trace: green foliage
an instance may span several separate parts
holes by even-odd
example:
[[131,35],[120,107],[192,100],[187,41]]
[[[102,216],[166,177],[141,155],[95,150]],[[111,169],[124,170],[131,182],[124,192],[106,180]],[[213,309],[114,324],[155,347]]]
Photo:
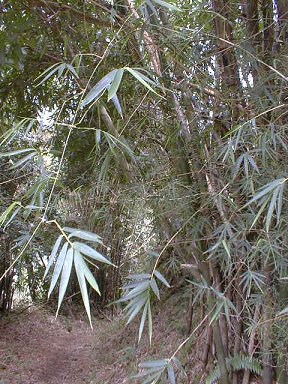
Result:
[[182,370],[181,364],[177,358],[173,356],[171,359],[166,359],[147,361],[140,363],[139,368],[143,371],[134,377],[143,379],[141,384],[155,384],[159,382],[163,377],[167,377],[169,384],[176,384],[175,366],[178,370]]
[[268,233],[272,218],[274,210],[275,210],[277,217],[277,224],[279,224],[281,215],[283,198],[283,193],[285,185],[287,178],[280,178],[269,183],[260,188],[258,192],[254,196],[244,207],[248,206],[257,201],[259,207],[259,211],[254,220],[251,226],[251,229],[255,225],[267,205],[269,205],[267,211],[265,225],[266,223],[266,230]]
[[[109,265],[113,265],[110,261],[94,249],[86,244],[76,241],[70,240],[74,237],[98,244],[102,244],[101,238],[97,235],[93,233],[68,227],[64,227],[62,231],[63,234],[59,236],[52,250],[44,275],[45,278],[56,259],[53,273],[51,279],[50,287],[48,293],[48,297],[50,296],[58,280],[60,280],[58,302],[58,312],[62,303],[70,277],[73,263],[76,272],[83,301],[91,326],[91,314],[87,286],[87,282],[100,295],[99,287],[95,278],[86,263],[86,256],[98,262],[104,263]],[[65,242],[61,247],[61,244],[65,238]]]
[[[271,360],[267,367],[278,360],[278,346],[288,338],[279,324],[286,321],[287,299],[287,234],[288,211],[286,206],[287,158],[287,105],[286,30],[280,0],[274,0],[273,24],[259,1],[254,2],[258,12],[252,15],[239,1],[176,1],[150,0],[128,4],[72,1],[66,4],[51,1],[34,2],[31,8],[21,2],[1,2],[0,13],[1,147],[0,161],[2,206],[0,220],[7,247],[12,249],[12,262],[1,265],[1,275],[6,276],[10,267],[19,283],[30,281],[21,275],[30,268],[38,277],[52,248],[45,275],[53,268],[49,287],[43,286],[50,294],[59,283],[58,311],[70,284],[73,293],[79,285],[86,310],[91,322],[90,303],[104,307],[109,301],[117,302],[124,276],[130,276],[119,301],[127,304],[124,310],[128,324],[139,315],[139,341],[147,322],[150,344],[152,340],[152,306],[160,300],[160,283],[168,287],[166,276],[176,290],[182,289],[188,278],[191,297],[188,313],[193,313],[193,332],[203,326],[216,326],[220,319],[225,323],[230,339],[226,346],[230,356],[236,340],[235,317],[243,322],[242,339],[257,326],[260,331],[256,333],[259,360],[264,356]],[[170,366],[173,360],[163,359],[159,366],[143,366],[146,382],[176,380]],[[246,357],[238,357],[238,361],[226,360],[226,370],[247,369],[260,373]],[[88,263],[114,264],[118,267],[91,271]],[[90,285],[95,292],[105,291],[101,298],[88,293]],[[217,345],[217,358],[221,357],[221,347]],[[149,249],[157,250],[156,254],[148,254]],[[50,241],[59,236],[54,245]]]
[[[256,374],[260,374],[262,369],[261,365],[258,359],[254,357],[242,355],[237,355],[235,356],[226,358],[226,363],[229,371],[248,370]],[[206,379],[205,383],[208,384],[213,384],[218,382],[220,378],[220,369],[218,365],[217,365],[211,373],[210,371],[210,373]]]
[[148,316],[148,324],[149,336],[150,344],[152,341],[152,317],[151,302],[153,299],[153,295],[155,295],[159,301],[160,299],[160,293],[155,277],[167,287],[171,287],[164,277],[159,271],[155,270],[152,274],[133,274],[128,276],[129,283],[122,287],[124,294],[118,302],[128,302],[125,308],[126,316],[127,318],[128,316],[127,325],[136,317],[138,313],[142,311],[139,329],[138,342],[140,342],[142,335],[146,319]]

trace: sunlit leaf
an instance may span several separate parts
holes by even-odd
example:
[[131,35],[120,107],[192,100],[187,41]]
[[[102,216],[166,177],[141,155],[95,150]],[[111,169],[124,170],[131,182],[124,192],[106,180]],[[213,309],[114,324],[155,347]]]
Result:
[[176,384],[176,379],[173,367],[171,364],[169,364],[167,365],[168,379],[170,384]]
[[68,247],[68,243],[65,243],[62,248],[57,259],[54,269],[48,293],[48,298],[49,298],[60,276],[64,263],[67,252]]
[[68,227],[64,227],[63,230],[66,232],[70,233],[69,238],[76,237],[85,240],[98,243],[103,244],[100,237],[96,234],[88,231],[85,231]]
[[101,95],[110,85],[114,78],[117,70],[113,70],[106,75],[94,86],[83,100],[82,103],[82,107],[83,107],[98,99]]
[[91,315],[89,299],[85,277],[81,262],[82,257],[80,253],[76,250],[74,253],[74,264],[78,281],[83,301],[85,308],[91,327],[92,327]]
[[11,217],[15,217],[15,211],[19,212],[19,209],[16,207],[22,207],[21,203],[17,201],[12,203],[11,203],[1,215],[0,218],[0,226],[4,226],[3,225],[5,222],[7,227],[8,223],[7,221],[11,222]]
[[63,266],[61,275],[59,292],[58,299],[58,308],[57,312],[58,312],[64,297],[68,284],[70,278],[73,260],[73,256],[74,252],[73,248],[70,247],[67,252]]
[[15,169],[26,163],[28,161],[32,159],[37,153],[36,151],[34,152],[33,152],[27,155],[16,162],[10,167],[11,169]]
[[33,148],[24,148],[26,149],[21,149],[8,152],[4,153],[0,153],[0,157],[8,157],[17,155],[22,154],[28,152],[35,152],[35,149]]
[[149,79],[144,75],[138,71],[129,67],[125,67],[124,69],[128,71],[130,73],[143,85],[149,90],[153,92],[155,94],[159,96],[161,96],[149,85],[149,81],[151,84],[151,80]]
[[77,254],[78,260],[78,264],[81,268],[83,272],[86,279],[92,288],[100,295],[101,295],[99,288],[99,287],[95,278],[84,260],[81,254],[81,253],[76,250],[75,251]]
[[54,261],[60,245],[63,238],[63,235],[60,235],[56,241],[53,248],[47,264],[43,279],[45,279],[45,278],[51,267]]
[[160,294],[159,289],[156,282],[154,278],[153,277],[150,281],[150,285],[154,293],[159,300],[160,300]]
[[122,67],[121,69],[117,69],[115,72],[115,75],[110,86],[108,90],[108,101],[115,97],[121,83],[122,78],[123,76],[124,70]]
[[85,255],[103,263],[110,264],[108,265],[113,265],[111,262],[98,252],[89,246],[83,243],[78,242],[74,242],[72,247]]
[[154,273],[157,278],[167,287],[170,288],[170,286],[166,279],[165,278],[159,271],[155,270]]
[[144,307],[142,314],[139,328],[138,341],[139,342],[140,342],[142,335],[146,319],[147,315],[148,305],[148,301],[147,301]]
[[176,11],[181,12],[182,10],[174,5],[165,1],[161,0],[152,0],[156,3],[160,5],[165,8],[169,9],[171,11]]

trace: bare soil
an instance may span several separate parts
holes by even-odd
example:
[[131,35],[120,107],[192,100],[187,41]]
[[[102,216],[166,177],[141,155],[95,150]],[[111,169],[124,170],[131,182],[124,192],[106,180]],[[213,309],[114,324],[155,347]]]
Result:
[[[168,357],[184,338],[183,329],[183,322],[186,315],[173,303],[161,310],[159,314],[154,316],[153,337],[153,343],[150,347],[147,335],[145,335],[139,347],[137,341],[139,325],[137,321],[129,327],[125,327],[125,321],[116,318],[112,321],[95,319],[92,331],[84,316],[83,319],[60,316],[56,319],[54,315],[43,309],[33,308],[20,314],[15,313],[6,318],[0,320],[0,384],[121,384],[130,383],[137,384],[137,380],[131,378],[137,373],[137,366],[140,361]],[[181,384],[189,384],[199,363],[195,352],[194,359],[185,362],[186,366],[192,366],[191,375],[181,379]]]
[[74,320],[69,323],[61,318],[57,319],[51,314],[42,310],[34,310],[28,313],[10,316],[0,322],[0,378],[3,384],[54,384],[58,383],[65,384],[91,383],[90,376],[94,365],[95,355],[95,343],[93,343],[94,333],[82,320]]

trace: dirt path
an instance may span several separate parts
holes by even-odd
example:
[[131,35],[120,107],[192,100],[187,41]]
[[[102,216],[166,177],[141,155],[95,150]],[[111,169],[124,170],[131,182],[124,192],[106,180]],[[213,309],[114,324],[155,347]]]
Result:
[[66,321],[56,320],[54,316],[42,311],[33,311],[24,315],[10,317],[9,320],[2,320],[0,323],[0,384],[68,384],[93,383],[92,371],[95,369],[95,331],[92,331],[87,324],[80,320]]
[[[153,343],[150,347],[147,325],[140,346],[137,342],[139,322],[136,321],[125,328],[125,320],[120,317],[109,321],[109,319],[95,319],[93,331],[89,326],[85,316],[82,321],[74,318],[60,316],[57,320],[53,314],[43,309],[33,308],[20,314],[12,314],[8,317],[0,320],[0,384],[140,384],[143,380],[138,381],[133,378],[139,371],[138,365],[140,361],[163,358],[171,355],[175,348],[183,338],[183,321],[186,315],[186,306],[177,305],[180,301],[177,296],[167,304],[163,308],[158,314],[154,314],[153,323]],[[185,361],[189,375],[181,377],[180,383],[185,384],[193,382],[193,378],[200,369],[202,363],[198,357],[196,351],[201,352],[202,346],[198,348],[196,344],[203,345],[204,340],[197,336],[197,340],[190,359]]]

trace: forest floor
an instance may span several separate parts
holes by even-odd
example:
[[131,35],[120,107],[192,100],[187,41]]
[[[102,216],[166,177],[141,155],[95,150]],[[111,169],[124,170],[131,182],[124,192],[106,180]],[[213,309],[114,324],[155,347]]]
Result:
[[[16,311],[0,321],[0,384],[111,384],[138,383],[131,377],[137,373],[137,365],[140,361],[168,357],[184,338],[184,330],[183,325],[187,314],[172,303],[163,309],[155,316],[153,330],[154,334],[152,347],[149,346],[147,334],[139,347],[137,343],[138,329],[138,322],[126,328],[123,319],[118,318],[111,320],[107,319],[94,319],[92,331],[84,316],[60,316],[56,319],[52,313],[42,308],[33,307],[21,313]],[[193,361],[184,363],[197,368],[198,362],[194,355]],[[181,378],[181,383],[190,383],[190,378]]]

